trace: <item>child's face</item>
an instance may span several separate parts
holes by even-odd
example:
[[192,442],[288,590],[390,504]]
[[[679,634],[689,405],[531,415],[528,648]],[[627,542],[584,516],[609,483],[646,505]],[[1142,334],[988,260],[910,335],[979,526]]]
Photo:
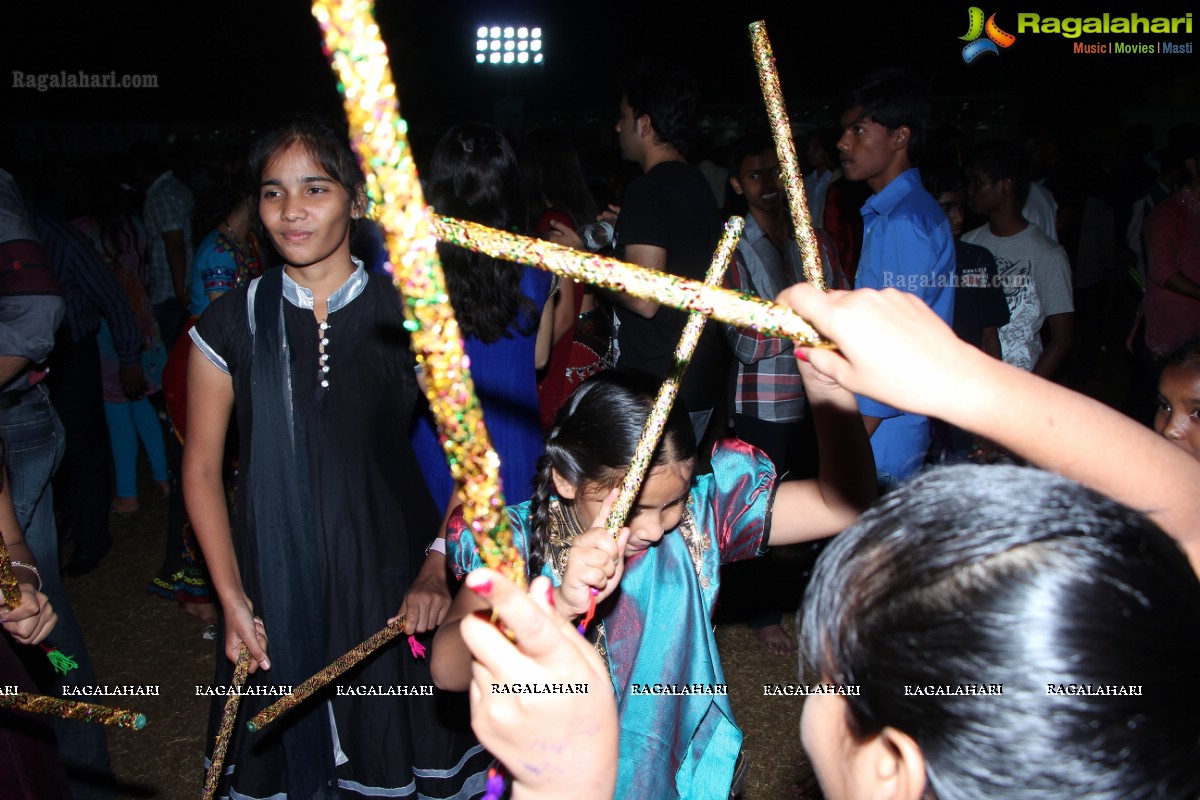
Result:
[[275,246],[290,267],[303,267],[324,263],[332,258],[344,255],[349,260],[349,230],[353,201],[346,189],[319,166],[305,148],[293,144],[269,161],[263,171],[259,195],[259,214]]
[[[690,489],[694,466],[694,460],[672,462],[652,469],[643,484],[626,524],[632,531],[624,554],[626,558],[639,554],[655,544],[665,535],[679,526]],[[611,490],[596,484],[588,484],[575,500],[577,519],[584,528],[591,526],[599,514],[603,500]]]
[[1158,391],[1158,407],[1154,422],[1155,431],[1196,458],[1200,460],[1200,370],[1178,365],[1172,365],[1165,368],[1160,379]]
[[731,179],[731,184],[737,193],[744,196],[749,207],[771,214],[781,209],[783,198],[778,181],[780,173],[779,161],[773,149],[768,149],[762,153],[744,158],[737,175]]

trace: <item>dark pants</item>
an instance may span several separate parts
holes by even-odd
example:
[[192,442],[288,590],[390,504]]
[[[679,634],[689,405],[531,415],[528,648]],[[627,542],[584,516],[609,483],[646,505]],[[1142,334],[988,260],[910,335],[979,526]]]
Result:
[[[814,428],[810,416],[794,422],[772,422],[737,413],[733,421],[735,436],[761,450],[773,461],[778,475],[787,474],[789,479],[815,477],[817,470],[817,458]],[[781,620],[780,600],[760,591],[762,585],[771,585],[782,570],[779,565],[773,563],[769,552],[766,557],[737,565],[734,569],[724,568],[722,579],[726,596],[744,594],[744,598],[733,598],[750,627],[759,628],[779,624]]]
[[111,547],[109,524],[112,486],[109,466],[111,454],[104,411],[98,346],[94,337],[78,342],[71,342],[61,335],[56,343],[47,380],[51,400],[64,428],[66,448],[61,465],[54,479],[56,509],[60,515],[60,534],[62,538],[72,537],[76,542],[76,557],[100,560]]

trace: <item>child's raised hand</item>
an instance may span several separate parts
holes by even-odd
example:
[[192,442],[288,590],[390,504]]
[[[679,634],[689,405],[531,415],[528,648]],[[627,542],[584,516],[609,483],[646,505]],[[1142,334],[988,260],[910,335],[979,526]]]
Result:
[[624,526],[615,540],[604,527],[619,490],[614,488],[605,498],[590,528],[576,536],[571,545],[562,583],[556,590],[556,602],[561,613],[571,619],[586,613],[593,596],[592,589],[597,590],[595,601],[599,603],[614,591],[623,573],[625,547],[630,535],[630,529]]
[[[609,671],[588,642],[549,607],[550,582],[542,576],[533,581],[527,594],[497,572],[480,568],[466,577],[466,586],[491,604],[515,643],[480,615],[467,615],[461,622],[461,636],[474,657],[469,693],[473,728],[481,743],[503,763],[514,780],[513,797],[525,800],[570,797],[586,800],[612,799],[616,775],[618,728],[616,708]],[[531,683],[570,687],[570,692],[529,694],[503,691],[512,685]]]
[[915,413],[936,414],[938,402],[952,396],[957,367],[963,360],[971,358],[974,349],[964,343],[916,296],[893,289],[822,292],[803,283],[783,291],[776,301],[795,310],[823,335],[838,345],[838,351],[804,348],[798,350],[815,369],[850,390]]

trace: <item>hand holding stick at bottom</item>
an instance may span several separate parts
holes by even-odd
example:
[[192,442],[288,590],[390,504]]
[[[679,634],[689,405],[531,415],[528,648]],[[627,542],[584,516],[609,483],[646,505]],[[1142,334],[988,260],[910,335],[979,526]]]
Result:
[[[515,637],[515,644],[488,621],[487,611],[462,619],[461,635],[474,657],[469,693],[472,712],[472,726],[481,743],[503,763],[513,779],[513,797],[519,800],[572,797],[582,800],[612,799],[615,788],[618,742],[616,706],[609,671],[592,648],[553,607],[553,589],[548,579],[539,576],[531,585],[527,594],[497,572],[480,568],[466,577],[466,587],[490,603],[507,630]],[[585,691],[568,694],[506,694],[505,687],[518,683],[586,685]]]

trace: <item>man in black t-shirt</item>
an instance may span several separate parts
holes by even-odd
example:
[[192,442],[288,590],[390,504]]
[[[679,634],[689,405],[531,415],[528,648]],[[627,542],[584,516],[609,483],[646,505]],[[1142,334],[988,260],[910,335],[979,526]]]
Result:
[[[625,77],[616,129],[623,158],[639,163],[645,173],[626,188],[615,230],[615,244],[625,261],[692,279],[703,280],[720,236],[721,219],[711,191],[700,170],[686,162],[686,136],[695,112],[697,95],[693,80],[679,68],[644,61]],[[616,292],[611,294],[618,324],[619,365],[665,377],[672,363],[672,356],[686,321],[686,313]],[[725,344],[718,325],[707,323],[680,388],[680,397],[690,413],[698,441],[702,438],[725,384]]]

